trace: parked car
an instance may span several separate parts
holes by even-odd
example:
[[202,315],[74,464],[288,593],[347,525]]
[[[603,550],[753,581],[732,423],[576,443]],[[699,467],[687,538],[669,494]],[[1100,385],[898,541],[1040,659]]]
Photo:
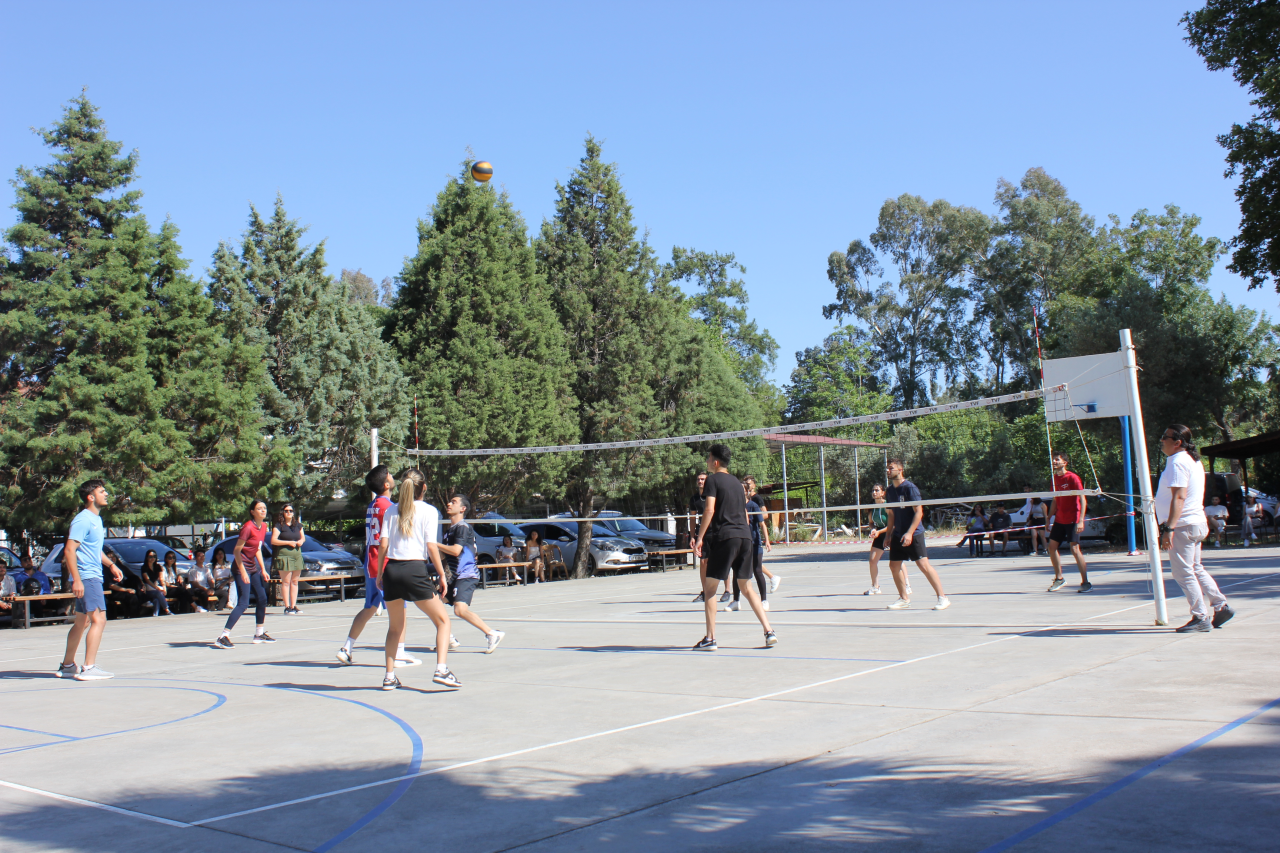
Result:
[[[334,551],[308,533],[304,538],[301,551],[304,562],[302,581],[309,575],[343,574],[360,579],[363,584],[364,572],[362,561],[343,551]],[[223,549],[229,563],[233,561],[238,537],[230,537],[214,544],[206,558],[211,562],[213,552],[218,549]],[[269,542],[264,541],[261,548],[264,564],[270,574],[272,566],[272,550]]]
[[503,536],[511,535],[514,546],[523,547],[525,543],[525,535],[521,528],[505,520],[503,516],[490,512],[480,519],[468,520],[476,536],[477,562],[481,564],[497,562],[496,551],[503,543]]
[[312,531],[309,535],[332,551],[348,551],[346,544],[344,542],[344,535],[340,533],[328,531]]
[[7,547],[0,546],[0,562],[3,562],[11,573],[21,570],[21,561],[19,555]]
[[152,538],[167,545],[178,553],[180,558],[184,558],[189,560],[193,560],[193,553],[191,545],[181,538],[173,536],[157,536]]
[[[593,574],[603,565],[612,569],[641,568],[647,565],[646,548],[638,541],[618,535],[597,521],[593,526],[593,532],[589,547],[588,563],[589,571]],[[559,547],[566,565],[573,566],[578,546],[577,522],[536,522],[519,526],[526,537],[536,528],[545,542]]]
[[[186,558],[164,543],[156,539],[136,538],[106,538],[103,544],[103,551],[122,570],[140,578],[145,555],[148,550],[155,550],[158,562],[162,565],[167,554],[172,550],[176,554],[177,572],[184,575],[195,563],[191,560]],[[61,577],[63,569],[62,558],[65,543],[59,543],[49,552],[41,566],[41,570],[52,579]]]
[[634,518],[622,518],[622,513],[615,511],[604,511],[598,514],[599,523],[617,535],[638,541],[643,544],[647,552],[667,551],[675,549],[676,537],[666,532],[650,528]]

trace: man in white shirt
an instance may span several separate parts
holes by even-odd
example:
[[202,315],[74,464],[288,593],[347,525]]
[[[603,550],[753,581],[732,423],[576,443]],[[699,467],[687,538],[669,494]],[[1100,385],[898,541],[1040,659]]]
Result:
[[1161,534],[1160,547],[1169,551],[1171,572],[1188,599],[1192,620],[1176,629],[1177,633],[1208,632],[1225,624],[1234,614],[1214,580],[1204,568],[1201,558],[1201,543],[1208,533],[1208,525],[1203,506],[1205,472],[1186,426],[1173,424],[1164,431],[1160,440],[1162,452],[1169,458],[1160,478],[1155,507]]
[[1204,513],[1206,517],[1210,533],[1215,535],[1215,547],[1221,547],[1229,513],[1228,508],[1222,505],[1220,496],[1214,495],[1211,499],[1212,503],[1204,508]]

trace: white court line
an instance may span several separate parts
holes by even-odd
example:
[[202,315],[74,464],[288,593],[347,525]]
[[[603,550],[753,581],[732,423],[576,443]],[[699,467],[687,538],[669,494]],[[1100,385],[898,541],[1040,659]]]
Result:
[[122,815],[141,819],[177,828],[191,828],[192,824],[180,822],[83,799],[51,792],[14,783],[0,780],[1,786],[74,804],[86,806]]
[[[480,758],[422,771],[273,804],[193,821],[190,825],[197,826],[346,794],[367,789],[438,774],[486,763],[497,761],[697,716],[766,700],[948,655],[1004,642],[1038,632],[1076,624],[1076,621],[1041,627],[1031,631],[856,672],[766,694],[577,737]],[[1087,621],[1150,606],[1150,601],[1080,620]]]

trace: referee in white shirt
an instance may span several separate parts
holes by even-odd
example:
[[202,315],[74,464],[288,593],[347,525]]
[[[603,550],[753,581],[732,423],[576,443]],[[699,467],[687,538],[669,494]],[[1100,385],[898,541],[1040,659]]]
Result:
[[1155,505],[1161,535],[1160,548],[1168,550],[1172,575],[1184,592],[1190,607],[1192,620],[1175,630],[1180,633],[1207,632],[1224,624],[1235,615],[1214,580],[1204,568],[1201,558],[1201,546],[1208,533],[1208,523],[1204,511],[1205,472],[1196,449],[1192,444],[1191,431],[1186,426],[1175,424],[1168,427],[1161,436],[1161,450],[1169,458],[1160,478]]

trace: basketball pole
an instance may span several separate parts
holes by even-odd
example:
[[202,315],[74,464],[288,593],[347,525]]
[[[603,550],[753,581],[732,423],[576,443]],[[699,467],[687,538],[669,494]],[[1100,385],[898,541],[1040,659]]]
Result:
[[1145,441],[1145,430],[1141,409],[1137,377],[1136,355],[1129,329],[1123,329],[1119,332],[1124,369],[1128,382],[1128,399],[1132,429],[1132,439],[1138,484],[1147,542],[1153,595],[1156,611],[1155,625],[1163,626],[1168,624],[1167,607],[1164,593],[1159,530],[1155,515],[1151,485],[1150,468]]

